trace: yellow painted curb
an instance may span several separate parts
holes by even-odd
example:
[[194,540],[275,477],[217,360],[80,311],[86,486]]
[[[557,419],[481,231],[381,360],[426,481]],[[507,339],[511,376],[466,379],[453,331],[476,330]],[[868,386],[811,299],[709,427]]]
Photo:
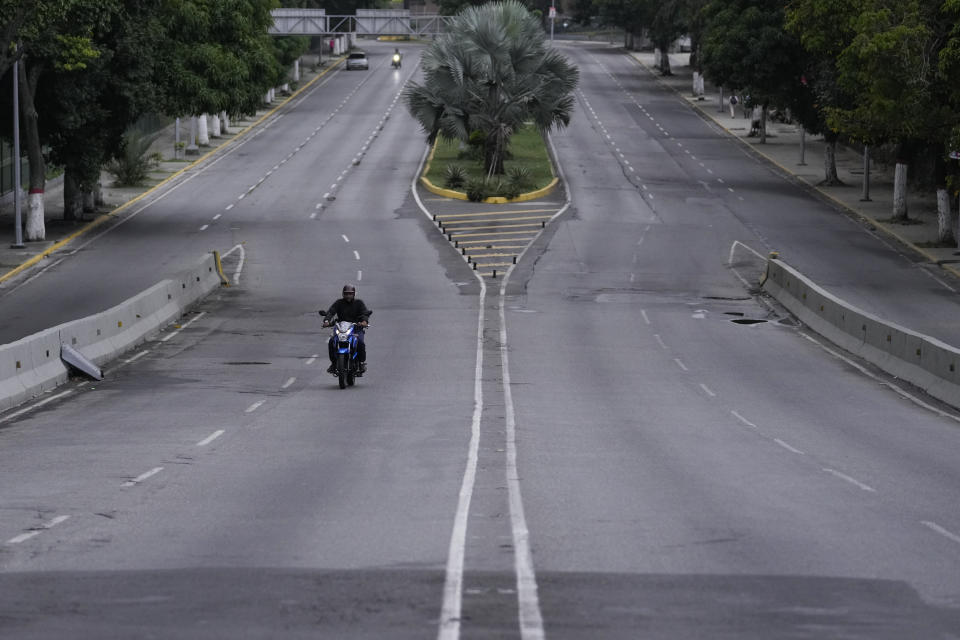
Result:
[[[432,193],[453,199],[469,201],[466,193],[439,187],[433,184],[426,176],[429,171],[434,155],[438,141],[435,139],[420,179],[425,188]],[[494,196],[486,198],[480,202],[488,204],[501,204],[511,202],[523,202],[543,197],[551,192],[559,182],[559,178],[555,176],[552,181],[544,187],[533,192],[523,193],[512,199],[500,196]],[[555,174],[551,157],[551,172]]]
[[223,270],[221,258],[219,251],[215,250],[212,252],[215,262],[215,267],[221,281],[221,286],[226,287],[230,286],[229,280],[224,273]]
[[[936,257],[889,228],[885,223],[881,222],[843,202],[787,168],[755,146],[746,141],[715,119],[701,106],[690,101],[682,94],[655,74],[655,79],[663,86],[670,89],[680,97],[693,108],[720,127],[738,142],[756,153],[788,175],[793,176],[856,217],[871,224],[879,230],[912,249],[934,264],[960,278],[960,269],[947,264],[939,264]],[[652,69],[633,55],[625,54],[638,64],[653,73]]]
[[241,131],[229,140],[211,150],[191,163],[180,169],[149,189],[106,214],[102,214],[87,225],[70,235],[6,273],[0,276],[0,283],[12,278],[33,266],[76,239],[115,217],[122,211],[126,209],[189,169],[195,166],[217,152],[227,148],[257,126],[266,118],[295,98],[322,77],[339,65],[345,59],[342,57],[333,64],[290,95],[282,102],[268,111],[264,115]]

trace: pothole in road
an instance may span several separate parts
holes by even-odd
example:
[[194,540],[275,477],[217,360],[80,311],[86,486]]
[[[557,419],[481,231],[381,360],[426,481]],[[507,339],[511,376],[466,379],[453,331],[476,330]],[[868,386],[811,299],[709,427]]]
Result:
[[762,323],[766,323],[768,321],[763,319],[741,318],[737,318],[730,321],[737,324],[750,325]]

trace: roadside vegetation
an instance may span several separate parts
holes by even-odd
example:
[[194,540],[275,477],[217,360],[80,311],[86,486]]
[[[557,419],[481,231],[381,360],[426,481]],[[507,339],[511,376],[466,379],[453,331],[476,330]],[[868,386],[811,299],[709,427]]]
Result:
[[[533,142],[543,148],[542,134],[569,123],[574,103],[572,94],[578,82],[578,71],[558,50],[548,46],[540,20],[517,0],[506,0],[467,8],[457,15],[445,32],[427,48],[422,59],[424,83],[410,83],[402,96],[410,112],[426,133],[426,142],[431,145],[439,138],[457,142],[457,149],[481,162],[481,173],[466,180],[467,195],[473,199],[482,199],[481,195],[516,193],[517,182],[531,178],[535,167],[518,165],[519,176],[512,181],[507,171],[510,157],[525,157],[527,143],[514,141],[520,131],[527,128],[534,130]],[[434,159],[437,170],[445,171],[448,164]]]
[[690,37],[690,66],[729,95],[737,94],[753,112],[762,144],[768,113],[799,123],[807,133],[822,135],[827,143],[824,164],[824,183],[838,185],[835,148],[838,143],[869,148],[871,156],[895,164],[895,194],[891,208],[892,222],[909,223],[906,187],[908,172],[919,187],[937,191],[940,243],[955,245],[960,174],[960,56],[960,0],[861,0],[855,3],[824,0],[595,0],[566,8],[582,24],[616,25],[625,29],[624,45],[628,48],[648,47],[659,50],[658,65],[661,74],[671,74],[667,52],[683,33]]
[[539,130],[531,124],[520,128],[510,141],[504,162],[505,173],[489,179],[484,167],[483,136],[478,131],[471,139],[471,143],[465,144],[442,136],[438,136],[431,163],[425,176],[432,184],[456,191],[467,193],[473,201],[495,196],[515,198],[522,193],[537,190],[548,186],[554,179],[552,164],[543,136]]
[[[78,219],[97,186],[102,169],[109,168],[124,185],[142,183],[155,159],[148,156],[144,140],[130,133],[135,123],[148,113],[176,118],[204,115],[225,119],[254,112],[262,103],[268,90],[283,84],[293,61],[306,50],[310,40],[300,37],[277,38],[267,33],[274,20],[269,11],[278,4],[273,0],[185,1],[164,0],[147,3],[131,0],[0,0],[0,31],[6,38],[0,47],[0,111],[11,113],[13,70],[16,62],[19,82],[21,146],[29,164],[29,188],[25,240],[36,241],[45,238],[43,195],[49,165],[64,173],[64,218]],[[12,120],[0,117],[0,137],[12,139]]]

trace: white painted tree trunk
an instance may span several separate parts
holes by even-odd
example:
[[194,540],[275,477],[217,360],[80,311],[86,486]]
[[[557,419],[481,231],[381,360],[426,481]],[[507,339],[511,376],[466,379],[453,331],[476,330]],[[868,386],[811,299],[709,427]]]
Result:
[[90,190],[88,191],[84,191],[82,195],[82,203],[83,212],[87,213],[91,213],[95,212],[96,208],[96,201],[94,191]]
[[936,193],[937,197],[938,227],[938,242],[951,245],[955,244],[949,192],[944,188],[938,188]]
[[201,114],[197,120],[198,125],[197,144],[200,146],[209,146],[208,119],[207,114]]
[[31,189],[27,199],[27,210],[25,234],[25,241],[40,241],[45,239],[44,190]]
[[300,58],[294,61],[293,70],[293,78],[292,78],[294,82],[299,82],[301,77],[300,72]]
[[215,114],[210,118],[211,129],[210,130],[210,137],[215,138],[220,138],[222,134],[221,133],[221,123],[219,115]]
[[906,194],[907,173],[908,165],[897,161],[895,168],[894,185],[893,219],[904,220],[908,218],[908,210]]
[[226,111],[222,111],[220,115],[222,122],[222,131],[223,135],[230,135],[230,121],[229,116]]

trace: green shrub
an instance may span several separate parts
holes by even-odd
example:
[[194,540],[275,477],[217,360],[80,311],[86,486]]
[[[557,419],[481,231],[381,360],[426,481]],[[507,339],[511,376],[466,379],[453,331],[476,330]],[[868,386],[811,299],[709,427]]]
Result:
[[528,167],[515,166],[508,168],[507,174],[510,184],[517,186],[520,190],[528,185],[530,181],[530,171]]
[[445,169],[445,179],[444,183],[447,188],[454,189],[462,187],[467,182],[467,172],[463,166],[448,164]]
[[502,187],[500,193],[505,197],[511,200],[517,198],[521,194],[523,190],[521,186],[515,183],[511,182],[506,182]]
[[147,178],[150,170],[158,165],[157,154],[146,155],[149,148],[160,134],[144,135],[135,131],[131,131],[125,134],[120,149],[111,160],[106,163],[105,167],[107,171],[114,175],[118,186],[140,186]]
[[489,187],[485,180],[479,179],[471,179],[466,184],[466,194],[469,200],[475,202],[479,202],[485,199],[489,191]]

